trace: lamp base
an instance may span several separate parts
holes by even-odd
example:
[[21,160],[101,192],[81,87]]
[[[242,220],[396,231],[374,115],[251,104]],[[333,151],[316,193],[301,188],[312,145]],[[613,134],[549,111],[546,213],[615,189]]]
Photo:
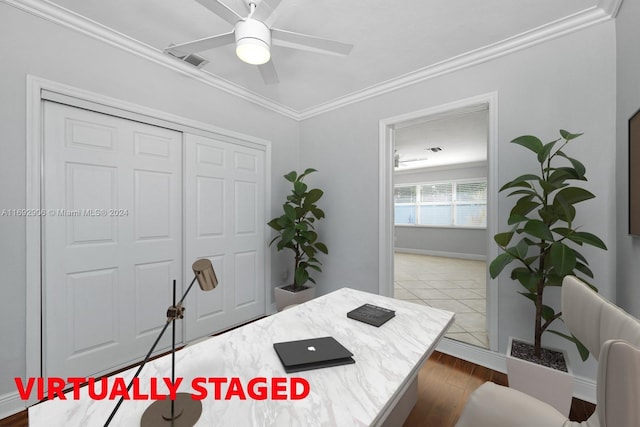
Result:
[[171,399],[160,400],[155,402],[148,407],[143,414],[141,420],[141,427],[157,427],[161,426],[182,427],[193,427],[199,418],[202,412],[202,403],[197,400],[193,400],[190,393],[177,393],[174,403],[174,418],[171,420]]

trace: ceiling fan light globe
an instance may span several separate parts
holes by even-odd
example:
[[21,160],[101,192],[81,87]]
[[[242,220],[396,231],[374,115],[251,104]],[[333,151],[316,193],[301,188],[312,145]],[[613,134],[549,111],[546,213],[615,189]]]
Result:
[[270,61],[270,50],[269,45],[261,40],[254,38],[244,38],[236,41],[236,54],[238,58],[247,63],[254,65],[260,65]]

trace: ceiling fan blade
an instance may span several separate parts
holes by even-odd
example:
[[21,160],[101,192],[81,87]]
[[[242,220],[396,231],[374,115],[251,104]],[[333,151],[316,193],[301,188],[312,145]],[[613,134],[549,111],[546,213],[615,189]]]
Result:
[[189,42],[171,46],[164,50],[166,52],[170,52],[176,54],[189,54],[203,51],[225,45],[235,43],[235,37],[233,32],[229,32],[224,34],[205,38]]
[[279,81],[277,73],[272,60],[271,60],[266,63],[258,66],[261,75],[265,84],[270,85],[279,83]]
[[281,2],[281,0],[262,0],[256,8],[251,18],[262,22],[269,27],[270,27],[277,17],[275,11]]
[[199,3],[223,19],[233,25],[237,22],[243,19],[240,15],[218,0],[195,0]]
[[272,29],[272,44],[285,47],[314,52],[344,56],[349,54],[353,47],[353,45],[308,35],[277,29]]

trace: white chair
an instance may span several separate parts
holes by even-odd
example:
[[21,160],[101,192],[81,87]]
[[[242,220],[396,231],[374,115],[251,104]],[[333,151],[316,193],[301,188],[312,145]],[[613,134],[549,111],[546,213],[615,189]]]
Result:
[[599,361],[597,382],[596,411],[587,421],[580,423],[570,421],[551,406],[516,390],[487,382],[474,391],[470,396],[456,427],[640,427],[640,322],[596,293],[576,277],[569,276],[564,279],[562,289],[562,308],[564,321],[568,328]]

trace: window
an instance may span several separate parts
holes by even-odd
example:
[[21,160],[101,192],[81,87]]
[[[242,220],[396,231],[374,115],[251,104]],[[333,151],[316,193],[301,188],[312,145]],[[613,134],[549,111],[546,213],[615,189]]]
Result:
[[394,192],[395,214],[395,224],[400,225],[453,226],[466,227],[486,227],[487,183],[486,178],[473,180],[438,182],[396,186]]

